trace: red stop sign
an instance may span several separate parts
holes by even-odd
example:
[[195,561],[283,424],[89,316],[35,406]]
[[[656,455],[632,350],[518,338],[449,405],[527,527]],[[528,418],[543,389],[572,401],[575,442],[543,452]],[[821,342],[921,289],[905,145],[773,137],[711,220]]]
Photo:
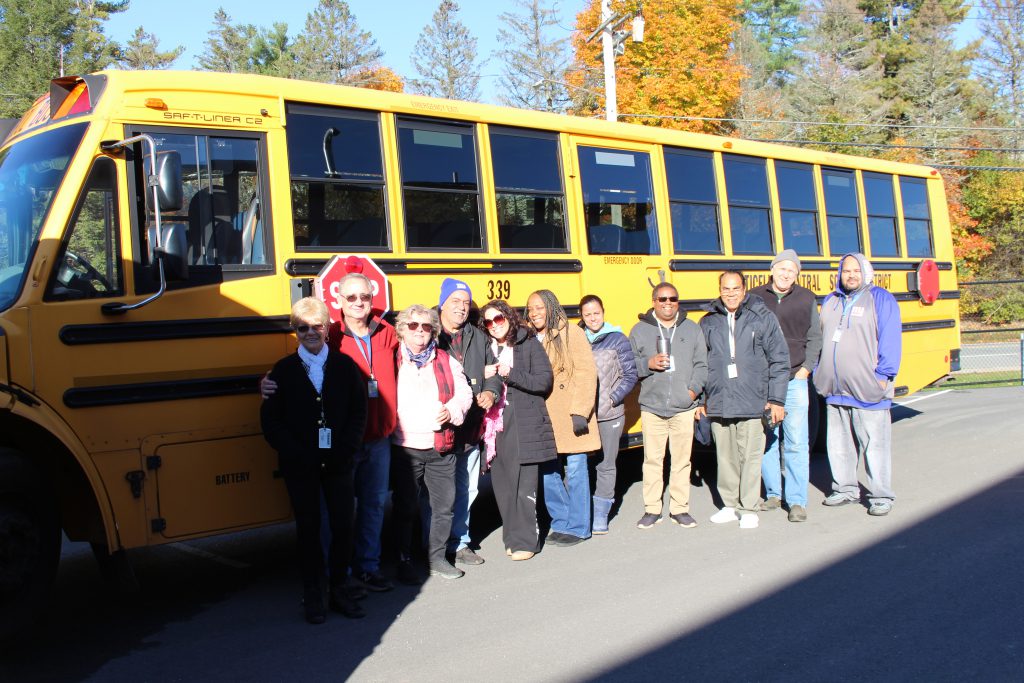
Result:
[[373,298],[371,303],[374,313],[383,314],[390,310],[390,299],[387,276],[369,256],[353,254],[340,254],[333,256],[319,273],[315,283],[315,295],[326,303],[333,322],[340,322],[342,318],[339,284],[342,278],[349,273],[360,273],[370,279]]
[[937,300],[940,293],[938,267],[935,261],[930,259],[924,259],[917,269],[917,289],[922,303],[928,305],[932,304]]

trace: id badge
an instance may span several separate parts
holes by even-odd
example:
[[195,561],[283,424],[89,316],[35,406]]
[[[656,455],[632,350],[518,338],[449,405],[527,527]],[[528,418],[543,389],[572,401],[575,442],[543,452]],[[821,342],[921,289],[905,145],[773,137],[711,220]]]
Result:
[[367,390],[368,398],[379,398],[378,382],[374,379],[370,379],[367,383]]
[[738,371],[736,363],[732,363],[727,366],[727,374],[729,379],[733,379],[738,377]]
[[321,428],[318,430],[319,436],[319,449],[331,449],[332,431],[330,428]]
[[841,329],[837,329],[834,333],[832,338],[832,342],[835,343],[839,343],[842,334],[842,330]]

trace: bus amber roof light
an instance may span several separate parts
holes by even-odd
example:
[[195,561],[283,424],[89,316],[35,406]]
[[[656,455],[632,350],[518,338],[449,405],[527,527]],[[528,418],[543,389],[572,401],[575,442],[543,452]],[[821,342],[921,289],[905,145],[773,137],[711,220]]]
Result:
[[733,145],[734,144],[730,141],[727,141],[723,142],[723,147],[726,149],[732,149]]
[[147,98],[145,101],[145,106],[149,108],[163,111],[168,109],[167,105],[162,99],[158,98]]

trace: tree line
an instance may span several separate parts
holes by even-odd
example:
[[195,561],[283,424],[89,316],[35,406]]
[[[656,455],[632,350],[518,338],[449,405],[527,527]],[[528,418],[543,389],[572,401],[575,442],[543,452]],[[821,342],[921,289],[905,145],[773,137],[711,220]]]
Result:
[[[612,13],[625,19],[622,30],[638,15],[646,20],[642,43],[624,39],[616,64],[620,121],[752,138],[930,165],[939,169],[945,179],[958,264],[962,278],[1024,278],[1024,177],[1021,154],[1024,107],[1024,0],[611,0]],[[482,67],[489,62],[498,70],[497,100],[504,105],[585,116],[601,115],[605,108],[600,39],[587,40],[600,22],[600,0],[587,0],[568,31],[555,0],[518,0],[493,28],[499,47],[492,55],[479,55],[475,35],[461,22],[456,0],[441,0],[411,51],[412,76],[406,79],[383,64],[384,52],[371,32],[362,28],[345,0],[318,0],[298,32],[279,22],[267,27],[237,21],[218,8],[193,69],[254,73],[467,100],[479,100]],[[141,26],[123,45],[103,33],[107,18],[128,8],[130,0],[0,0],[0,115],[19,116],[55,75],[86,73],[108,68],[155,69],[172,67],[185,48],[161,49],[157,36]],[[1007,295],[997,304],[964,300],[965,311],[979,311],[992,320],[1024,319],[1024,293]],[[958,47],[957,30],[972,23],[977,39]]]

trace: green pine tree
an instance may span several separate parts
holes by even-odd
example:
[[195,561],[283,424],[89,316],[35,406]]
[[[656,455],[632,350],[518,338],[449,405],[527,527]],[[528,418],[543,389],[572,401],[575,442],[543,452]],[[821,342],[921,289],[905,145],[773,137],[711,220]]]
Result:
[[120,50],[117,60],[118,67],[127,70],[152,70],[169,68],[173,63],[185,50],[185,46],[179,46],[169,51],[159,51],[159,39],[153,34],[147,32],[140,25],[135,31],[132,38]]
[[296,39],[291,52],[292,58],[288,72],[291,77],[322,82],[364,85],[361,81],[367,72],[377,67],[384,53],[378,46],[371,33],[360,28],[356,18],[344,0],[319,0],[316,9],[307,15],[304,30]]
[[409,81],[413,92],[430,96],[471,101],[479,100],[480,66],[477,62],[477,40],[457,18],[459,7],[455,0],[442,0],[431,20],[414,46],[411,59],[414,68],[419,78]]
[[559,25],[558,11],[554,6],[546,6],[542,0],[517,0],[522,13],[503,12],[499,18],[503,25],[497,33],[498,44],[502,46],[496,53],[502,63],[498,98],[501,103],[511,106],[546,111],[564,111],[571,99],[563,82],[568,59],[568,37],[551,38],[552,28]]

